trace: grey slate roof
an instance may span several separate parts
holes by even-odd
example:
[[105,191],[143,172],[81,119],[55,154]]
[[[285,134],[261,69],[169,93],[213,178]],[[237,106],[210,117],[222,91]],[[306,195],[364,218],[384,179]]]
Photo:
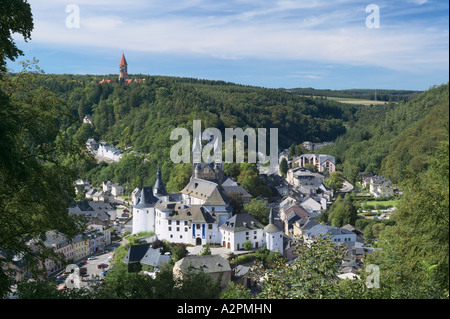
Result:
[[152,187],[144,187],[141,192],[138,203],[134,206],[135,208],[142,209],[150,207],[154,207],[158,200],[153,194],[153,190]]
[[126,263],[140,262],[143,257],[144,257],[150,246],[150,245],[151,244],[147,243],[146,244],[134,245],[131,246],[128,251],[126,255],[122,260],[125,264]]
[[204,205],[212,205],[223,206],[227,205],[228,198],[220,189],[219,185],[211,181],[196,178],[192,178],[188,184],[184,188],[181,193],[195,197],[201,199],[205,201]]
[[182,273],[186,273],[190,270],[197,271],[202,271],[206,273],[231,272],[231,268],[229,263],[226,259],[219,255],[207,255],[203,256],[197,255],[193,255],[191,256],[187,256],[181,259],[175,263],[179,268]]
[[311,237],[317,237],[320,235],[324,236],[327,235],[333,235],[350,234],[354,234],[354,233],[346,229],[344,229],[337,227],[319,224],[317,224],[307,231],[306,236]]
[[161,248],[157,249],[154,249],[150,247],[140,261],[143,265],[144,264],[155,267],[159,267],[163,264],[165,264],[169,262],[171,258],[169,255],[162,255],[161,252]]
[[155,192],[156,195],[167,196],[168,194],[165,187],[161,177],[161,171],[159,167],[158,166],[157,174],[157,178],[153,188],[154,188]]
[[263,225],[252,216],[250,214],[246,213],[238,213],[229,219],[218,228],[222,228],[221,229],[233,232],[239,232],[243,231],[259,229],[263,229],[265,225]]
[[269,224],[263,228],[268,233],[273,233],[282,232],[282,230],[277,226],[274,223],[273,209],[271,207],[269,217]]

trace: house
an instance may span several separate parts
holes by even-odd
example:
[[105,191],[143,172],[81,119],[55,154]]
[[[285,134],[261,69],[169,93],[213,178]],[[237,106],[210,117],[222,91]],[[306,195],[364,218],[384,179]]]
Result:
[[87,199],[93,199],[94,194],[98,192],[98,190],[94,188],[91,188],[86,192],[85,197]]
[[247,213],[239,213],[229,219],[219,227],[222,240],[222,246],[234,251],[239,250],[244,248],[244,242],[249,241],[251,242],[253,248],[259,248],[263,246],[265,242],[264,226],[251,215]]
[[119,183],[115,183],[111,185],[111,193],[114,197],[123,196],[124,194],[124,189]]
[[86,223],[88,225],[94,224],[109,227],[110,223],[110,217],[109,212],[115,210],[113,206],[109,203],[97,202],[89,202],[86,200],[82,200],[84,201],[74,203],[73,205],[68,208],[68,213],[76,215],[81,215],[85,217]]
[[121,260],[128,265],[128,272],[136,272],[147,269],[158,269],[165,264],[169,263],[171,258],[170,255],[162,254],[162,248],[158,248],[156,249],[152,248],[150,243],[144,243],[146,244],[133,245],[128,249],[126,256]]
[[290,207],[290,206],[298,203],[298,199],[295,198],[295,197],[288,195],[280,202],[279,207],[282,211],[286,206],[286,208]]
[[223,286],[227,286],[230,281],[231,281],[232,271],[229,263],[226,259],[219,255],[204,255],[206,256],[195,255],[189,256],[189,255],[177,261],[174,266],[173,269],[174,278],[179,278],[191,271],[198,272],[203,272],[209,276],[210,276],[213,281],[220,279]]
[[111,192],[112,187],[113,183],[110,181],[104,181],[102,184],[102,188],[103,192]]
[[240,198],[244,204],[250,202],[252,198],[252,195],[240,185],[234,185],[226,186],[222,185],[222,189],[223,189],[225,194],[229,197],[233,195],[234,194]]
[[322,238],[329,237],[333,243],[339,244],[342,243],[356,243],[356,234],[348,230],[337,227],[319,224],[317,224],[308,230],[303,236],[304,242],[308,243],[315,239],[319,238],[321,236]]
[[317,219],[317,217],[312,217],[308,216],[308,217],[297,220],[293,223],[292,228],[292,232],[293,236],[303,237],[304,233],[305,235],[310,229],[318,224]]
[[288,183],[294,186],[299,187],[306,189],[310,189],[317,190],[323,182],[325,177],[320,174],[312,172],[303,167],[299,167],[292,169],[288,170],[286,180]]
[[[46,237],[43,243],[46,248],[53,249],[54,252],[63,256],[64,261],[74,260],[74,254],[72,242],[68,240],[66,236],[59,232],[54,230],[45,232]],[[63,268],[63,264],[52,259],[46,259],[44,262],[45,268],[48,276]]]
[[284,231],[286,235],[291,236],[292,236],[293,232],[293,225],[297,220],[308,218],[309,216],[308,212],[303,208],[297,205],[293,205],[285,209],[281,210],[280,216],[284,224]]
[[151,243],[147,243],[145,244],[135,245],[131,245],[125,256],[122,260],[124,263],[128,265],[128,272],[138,272],[142,270],[142,266],[140,263],[141,260],[147,252],[150,247]]
[[116,148],[107,144],[106,142],[100,142],[99,145],[96,155],[100,157],[105,158],[110,161],[114,162],[118,162],[123,156],[122,152]]
[[389,197],[394,196],[394,188],[390,180],[382,176],[373,176],[370,180],[370,193],[374,195],[374,197]]
[[297,166],[301,168],[306,166],[304,165],[313,165],[317,168],[318,172],[322,172],[327,171],[330,173],[334,172],[336,169],[335,165],[336,165],[335,157],[330,155],[324,154],[304,154],[300,156],[295,158],[294,158],[292,162],[295,168]]
[[[308,197],[304,199],[299,205],[304,209],[310,214],[315,215],[317,215],[324,209],[323,204],[317,201],[311,197]],[[326,206],[326,201],[325,204]]]
[[92,125],[92,116],[88,114],[86,114],[83,118],[83,123],[87,124]]
[[86,235],[80,234],[79,234],[74,237],[73,242],[74,260],[79,260],[90,254],[90,242]]
[[86,141],[86,148],[91,151],[93,152],[97,150],[99,146],[99,144],[95,141],[96,140],[91,138]]

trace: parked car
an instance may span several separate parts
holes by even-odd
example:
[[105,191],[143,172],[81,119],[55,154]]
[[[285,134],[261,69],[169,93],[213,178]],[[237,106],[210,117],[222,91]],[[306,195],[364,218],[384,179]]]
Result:
[[96,267],[99,269],[107,268],[108,266],[108,265],[103,263],[101,264],[100,264]]
[[101,275],[104,276],[107,274],[108,270],[104,270],[106,271],[103,271]]
[[89,261],[98,259],[96,258],[98,257],[93,256],[91,258],[90,256],[87,260]]

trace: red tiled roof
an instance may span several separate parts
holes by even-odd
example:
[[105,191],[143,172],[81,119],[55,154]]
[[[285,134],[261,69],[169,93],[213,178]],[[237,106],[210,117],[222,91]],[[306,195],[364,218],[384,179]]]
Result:
[[127,64],[124,54],[122,54],[122,59],[121,57],[120,65],[127,65]]

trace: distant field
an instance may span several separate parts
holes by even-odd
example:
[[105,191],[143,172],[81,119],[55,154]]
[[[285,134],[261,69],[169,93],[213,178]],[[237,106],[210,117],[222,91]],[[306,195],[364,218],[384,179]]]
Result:
[[333,100],[342,103],[352,104],[363,105],[378,105],[388,103],[384,101],[367,100],[352,98],[331,97],[327,97],[327,99]]

